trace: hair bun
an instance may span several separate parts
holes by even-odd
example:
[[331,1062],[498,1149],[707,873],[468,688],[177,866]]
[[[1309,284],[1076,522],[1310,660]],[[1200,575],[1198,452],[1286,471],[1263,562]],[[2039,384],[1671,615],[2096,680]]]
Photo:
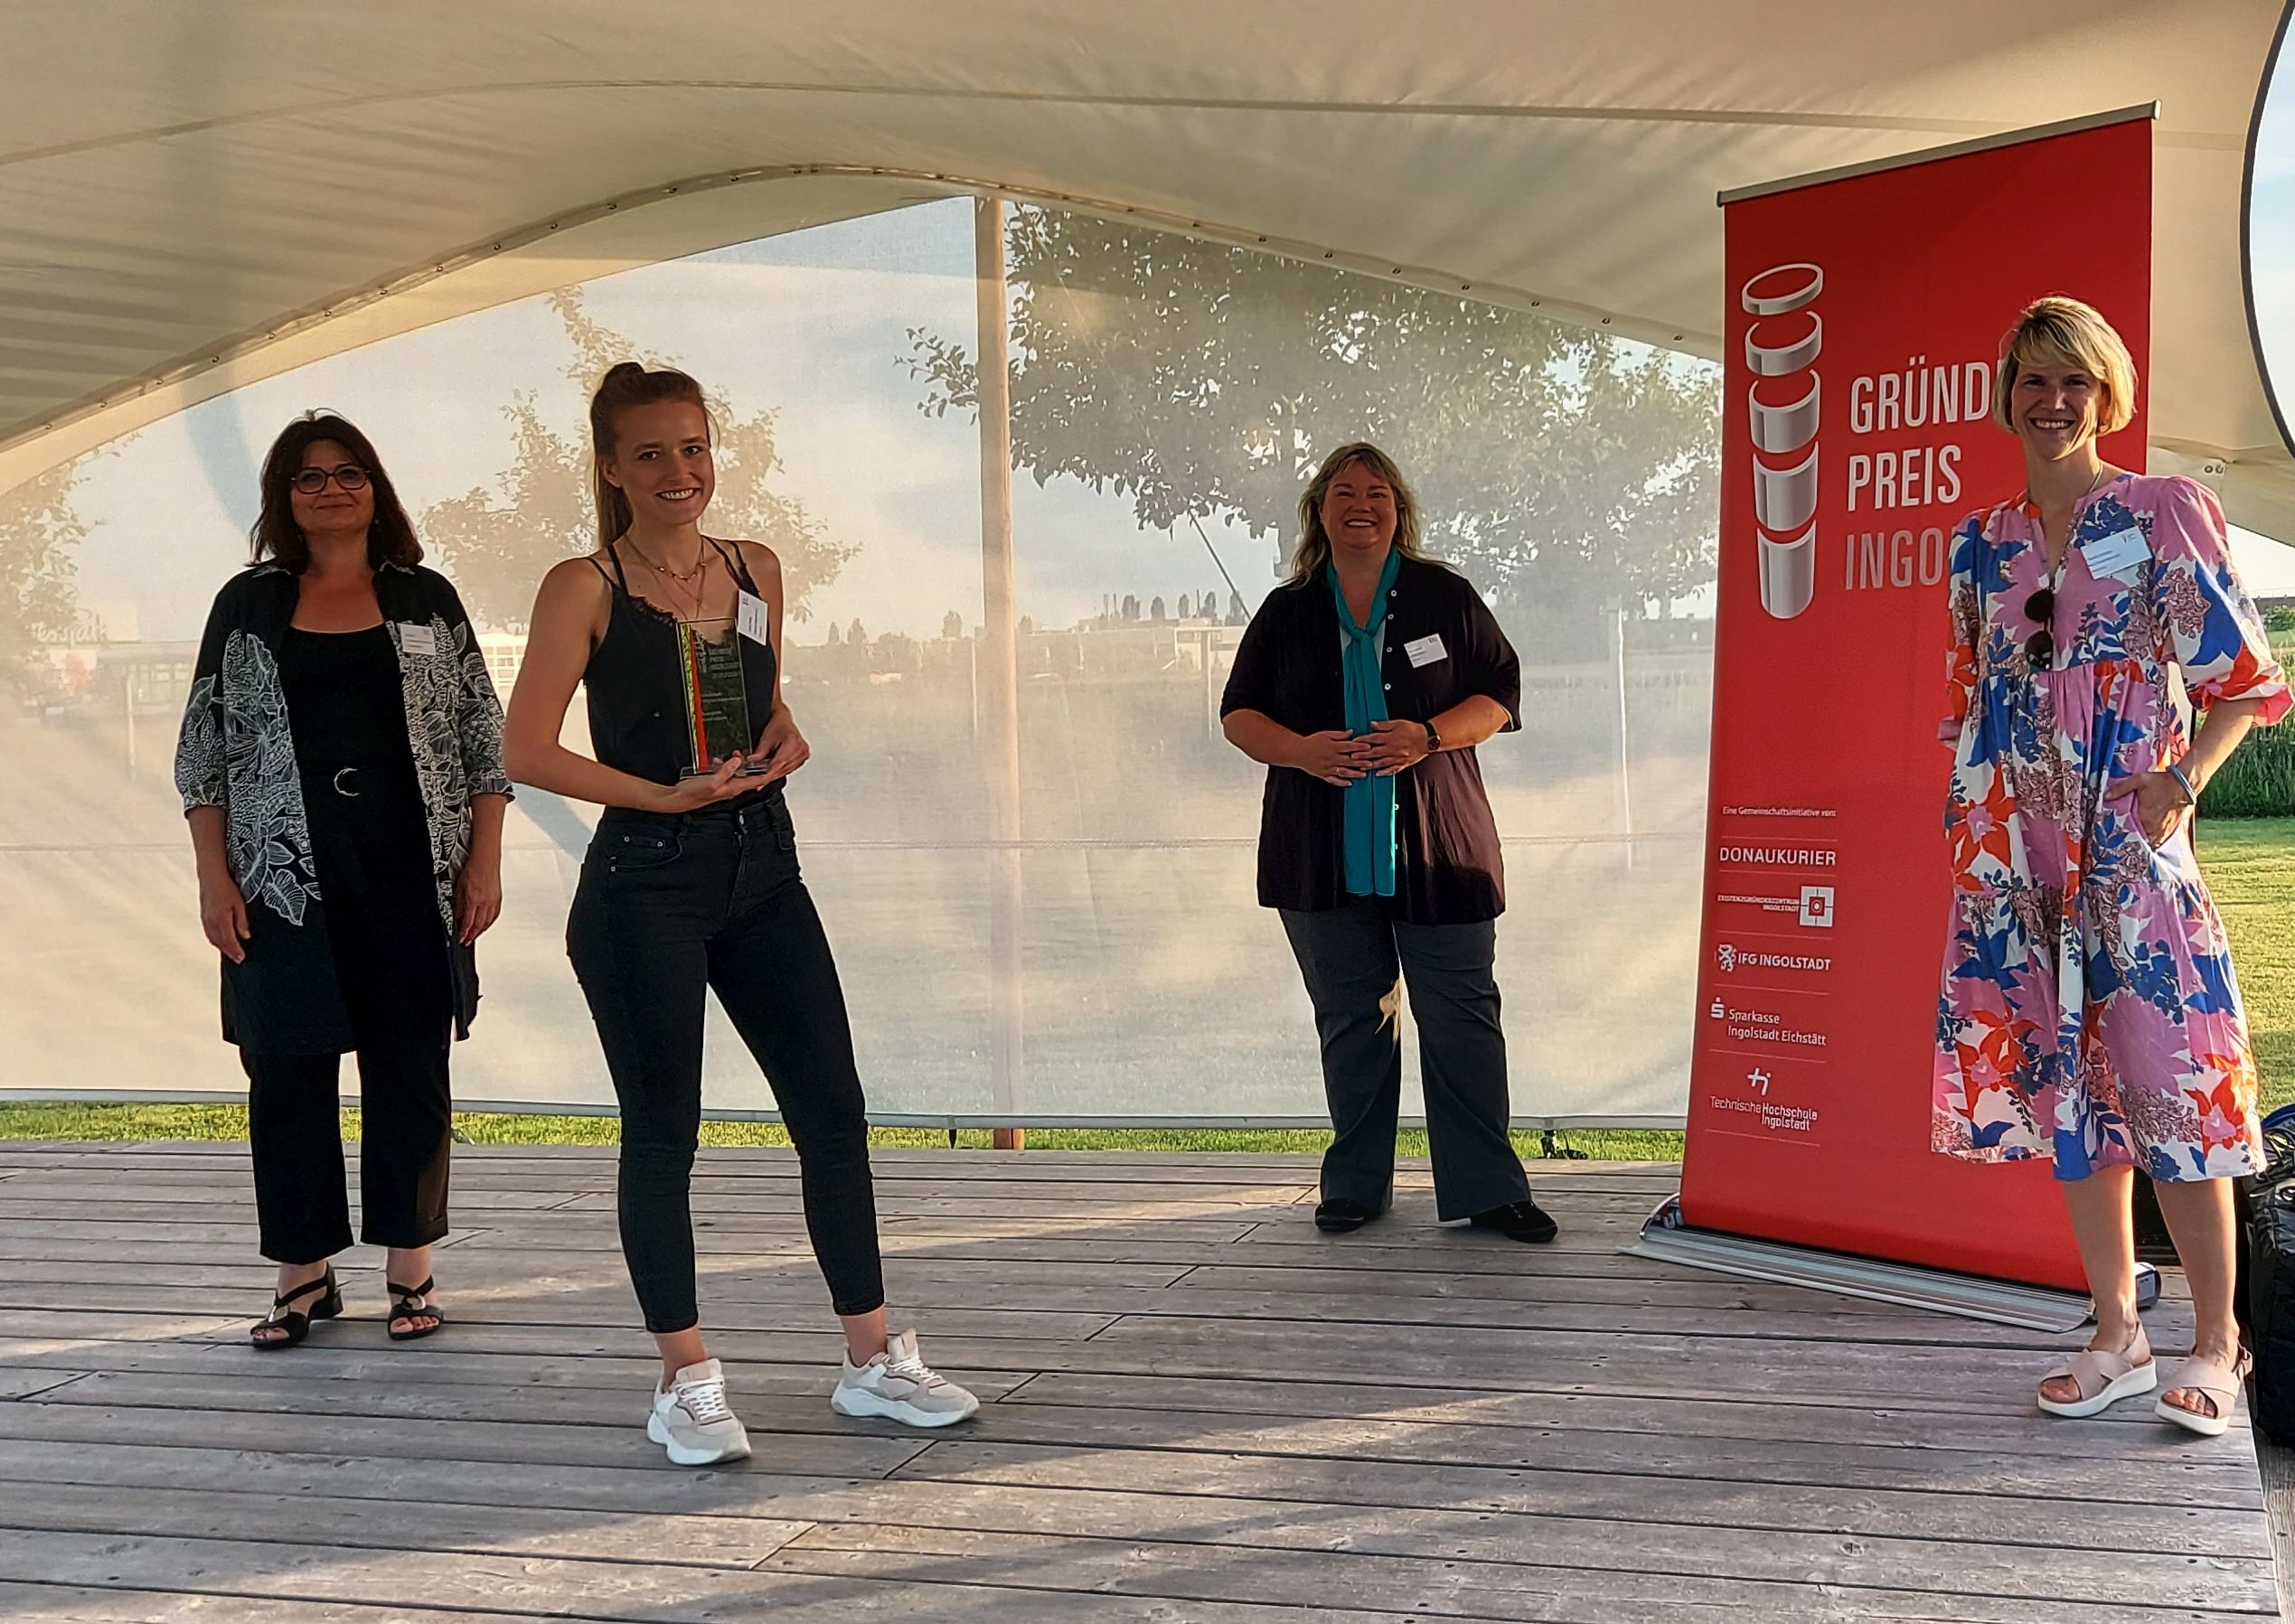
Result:
[[646,369],[641,362],[635,361],[624,361],[612,365],[605,374],[605,381],[611,381],[620,379],[644,376]]

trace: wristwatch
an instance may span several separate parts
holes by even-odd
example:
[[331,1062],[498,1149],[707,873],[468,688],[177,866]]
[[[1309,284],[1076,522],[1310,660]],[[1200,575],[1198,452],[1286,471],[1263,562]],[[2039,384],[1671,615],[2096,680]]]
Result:
[[1439,752],[1442,747],[1440,737],[1432,720],[1422,723],[1425,730],[1427,753],[1431,755]]

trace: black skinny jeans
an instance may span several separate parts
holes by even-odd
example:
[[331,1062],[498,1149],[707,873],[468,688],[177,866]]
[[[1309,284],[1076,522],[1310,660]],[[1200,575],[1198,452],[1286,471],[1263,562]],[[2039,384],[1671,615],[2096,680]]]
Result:
[[777,794],[732,810],[666,816],[611,808],[600,819],[569,914],[568,949],[600,1036],[622,1117],[617,1211],[624,1250],[647,1329],[676,1333],[698,1323],[689,1186],[701,1122],[704,990],[712,990],[768,1081],[798,1155],[805,1225],[839,1315],[868,1313],[884,1300],[865,1112],[843,996],[826,935],[801,874],[786,803]]

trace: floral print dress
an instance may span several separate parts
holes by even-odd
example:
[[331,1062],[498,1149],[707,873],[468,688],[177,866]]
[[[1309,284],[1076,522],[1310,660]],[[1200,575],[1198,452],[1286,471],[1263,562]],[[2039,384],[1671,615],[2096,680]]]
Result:
[[2121,474],[2083,500],[2055,586],[2053,662],[2036,667],[2026,647],[2041,624],[2025,614],[2035,592],[2051,586],[2037,510],[2020,502],[1968,520],[1956,533],[1952,561],[1950,701],[1941,737],[1956,746],[1946,826],[1954,885],[1937,1025],[1933,1141],[1935,1150],[1978,1161],[2052,1159],[2057,1178],[2076,1180],[2101,1168],[2137,1166],[2157,1180],[2190,1180],[2248,1174],[2262,1166],[2253,1057],[2224,931],[2194,859],[2188,818],[2163,846],[2148,844],[2124,780],[2178,760],[2189,746],[2169,678],[2177,667],[2194,706],[2259,699],[2264,724],[2289,711],[2290,690],[2227,557],[2224,518],[2213,493],[2191,480]]

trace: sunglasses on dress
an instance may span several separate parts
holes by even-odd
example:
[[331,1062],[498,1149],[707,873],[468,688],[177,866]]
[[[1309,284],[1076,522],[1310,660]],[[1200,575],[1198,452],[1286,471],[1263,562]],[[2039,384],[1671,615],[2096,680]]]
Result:
[[2053,669],[2055,652],[2052,626],[2055,600],[2053,588],[2045,587],[2035,591],[2026,601],[2023,613],[2027,618],[2040,624],[2023,646],[2028,662],[2041,669]]

